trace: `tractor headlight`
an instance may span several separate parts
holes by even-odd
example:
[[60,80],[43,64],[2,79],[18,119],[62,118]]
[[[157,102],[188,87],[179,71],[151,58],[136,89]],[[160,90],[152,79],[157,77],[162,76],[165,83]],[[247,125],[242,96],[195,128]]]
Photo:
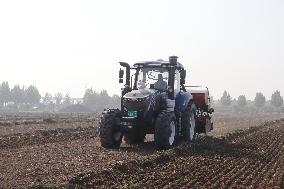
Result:
[[161,94],[161,98],[164,102],[165,101],[168,99],[168,94],[164,92],[164,93]]
[[123,103],[130,102],[131,101],[132,102],[136,102],[134,101],[139,102],[143,102],[149,100],[150,98],[148,95],[147,97],[137,98],[124,98],[122,99]]
[[147,97],[139,98],[136,100],[139,102],[143,102],[149,100],[150,98],[148,95]]

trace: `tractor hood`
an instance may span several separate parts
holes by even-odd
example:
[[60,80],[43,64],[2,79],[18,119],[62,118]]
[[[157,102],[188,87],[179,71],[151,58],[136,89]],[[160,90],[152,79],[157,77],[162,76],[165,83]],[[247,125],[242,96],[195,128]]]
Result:
[[124,98],[144,98],[148,97],[156,92],[156,90],[152,89],[140,89],[138,90],[133,90],[124,95]]
[[[138,117],[143,118],[149,120],[153,120],[150,118],[158,103],[157,96],[159,92],[157,90],[151,89],[140,89],[138,90],[131,90],[133,91],[127,93],[123,96],[122,103],[123,108],[124,116],[128,117],[129,115],[129,111],[134,111],[138,113]],[[149,116],[149,118],[146,117]]]

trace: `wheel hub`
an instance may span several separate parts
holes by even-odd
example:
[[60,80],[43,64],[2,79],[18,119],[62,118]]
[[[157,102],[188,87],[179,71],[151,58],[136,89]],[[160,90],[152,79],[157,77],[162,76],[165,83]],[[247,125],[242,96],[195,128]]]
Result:
[[190,117],[190,137],[189,135],[191,141],[192,140],[193,140],[195,133],[195,121],[193,113]]
[[122,133],[121,132],[117,132],[113,134],[113,137],[115,141],[119,141],[121,137]]
[[169,138],[169,144],[172,145],[173,145],[175,138],[176,128],[175,127],[175,123],[173,120],[170,124],[171,134]]

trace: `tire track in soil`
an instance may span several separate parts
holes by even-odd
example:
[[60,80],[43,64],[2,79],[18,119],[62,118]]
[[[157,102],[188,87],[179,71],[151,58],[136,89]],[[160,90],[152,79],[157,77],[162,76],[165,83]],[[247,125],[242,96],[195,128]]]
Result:
[[[251,174],[253,173],[252,168],[257,169],[259,166],[261,171],[261,169],[262,169],[259,164],[259,161],[253,162],[254,161],[247,163],[242,170],[239,170],[234,176],[230,178],[229,183],[228,181],[227,185],[230,184],[232,185],[229,187],[235,187],[242,184],[246,181],[246,178]],[[273,147],[273,143],[266,149],[268,149],[267,153],[263,154],[263,155],[267,156],[265,155],[275,154],[272,152],[274,152],[273,148],[270,147]],[[247,176],[244,178],[243,179],[245,180],[241,180],[241,175],[242,175],[244,174]],[[266,158],[265,157],[264,161],[264,162],[268,161],[266,159],[270,159],[270,157]],[[235,181],[235,183],[232,182]],[[245,171],[242,171],[243,170]]]
[[270,183],[274,184],[272,183],[275,182],[270,180],[275,178],[273,178],[273,175],[276,173],[284,174],[284,172],[281,173],[281,168],[279,172],[277,172],[277,171],[280,165],[280,168],[284,166],[283,164],[283,160],[284,152],[283,148],[284,142],[280,140],[283,139],[283,134],[279,136],[277,137],[279,138],[272,138],[272,135],[271,137],[274,141],[274,145],[270,145],[272,150],[270,151],[273,151],[269,153],[269,152],[265,154],[269,157],[265,160],[268,160],[268,158],[272,158],[271,159],[264,167],[260,175],[264,175],[262,176],[264,177],[258,176],[258,182],[257,182],[259,187],[265,186],[267,183],[268,181],[268,187]]
[[[218,177],[224,177],[224,179],[219,181],[219,183],[217,182],[218,183],[215,182],[214,186],[217,187],[227,186],[231,184],[232,186],[230,187],[234,187],[236,185],[245,184],[243,183],[248,184],[247,180],[244,181],[243,179],[246,179],[254,170],[258,168],[259,160],[255,161],[255,162],[249,159],[244,159],[242,163],[240,165],[240,161],[235,161],[234,164],[230,164],[232,165],[223,171],[225,174],[219,173]],[[272,144],[267,148],[271,150],[270,151],[264,155],[270,155],[272,151],[278,151],[271,147],[275,146]],[[236,167],[233,169],[228,173],[227,172],[228,168],[230,171],[231,167]],[[212,183],[211,180],[207,182],[207,186],[211,183]],[[213,181],[217,179],[217,177],[214,178]],[[253,158],[253,156],[250,156],[250,158]],[[250,142],[251,142],[251,140],[247,140]],[[220,182],[222,183],[220,186]]]
[[[284,169],[282,169],[283,174],[282,177],[282,183],[280,184],[280,188],[284,188]],[[282,163],[282,165],[283,165],[283,164]],[[283,168],[283,167],[282,166],[282,168]]]
[[[263,157],[256,163],[259,163],[258,167],[256,168],[257,172],[256,171],[251,173],[251,175],[254,175],[254,180],[252,181],[254,185],[260,182],[259,178],[260,179],[263,179],[262,176],[270,166],[271,162],[275,159],[272,158],[277,156],[275,156],[278,150],[278,152],[280,151],[276,148],[272,148],[279,142],[277,140],[271,141],[270,137],[263,138],[263,135],[262,137],[258,137],[266,141],[267,144],[270,144],[268,145],[263,145],[263,147],[262,148],[258,147],[258,151],[260,151],[260,154],[261,152]],[[269,134],[268,131],[265,131],[266,135]],[[259,140],[258,143],[260,142]]]
[[72,179],[69,183],[68,187],[89,188],[87,187],[102,188],[174,188],[178,187],[193,188],[203,187],[208,188],[249,187],[274,188],[281,188],[283,185],[283,179],[284,139],[283,135],[284,131],[284,121],[272,122],[256,129],[250,129],[244,132],[237,132],[222,139],[218,139],[211,137],[201,137],[194,143],[189,145],[183,144],[175,149],[163,152],[158,156],[148,160],[131,162],[116,166],[109,170],[95,174],[86,175],[82,174]]
[[[229,179],[223,186],[236,187],[243,185],[246,186],[250,186],[250,182],[249,182],[245,179],[252,173],[254,169],[258,168],[259,162],[261,161],[257,160],[256,162],[252,161],[248,161],[248,163],[243,166],[241,166],[241,169],[234,174],[236,175],[233,175],[227,174]],[[276,157],[277,151],[279,155],[280,154],[283,152],[279,151],[279,148],[274,148],[276,143],[277,145],[279,141],[280,140],[277,140],[273,142],[266,148],[268,149],[267,153],[263,154],[265,158],[262,160],[264,163],[269,161],[269,159],[275,160],[275,159],[278,160],[282,158]],[[271,139],[274,139],[270,137],[262,138],[261,136],[262,139],[267,141],[268,144],[271,143]],[[244,180],[240,179],[241,175],[246,175],[242,177]],[[272,156],[274,156],[274,159],[272,159],[271,155]],[[268,139],[270,139],[270,141],[266,140]],[[236,168],[240,168],[240,166]],[[279,146],[280,145],[276,146],[279,147]],[[251,176],[250,179],[252,178]],[[231,186],[229,185],[232,184]]]
[[[222,158],[222,160],[223,164],[216,164],[215,167],[216,170],[212,171],[215,173],[210,175],[206,174],[208,178],[214,177],[212,179],[207,181],[204,185],[208,187],[214,183],[215,188],[216,187],[220,187],[224,185],[225,182],[227,186],[229,184],[227,183],[231,181],[227,179],[228,175],[235,174],[237,174],[241,168],[241,170],[242,170],[246,168],[247,165],[251,163],[251,161],[247,158],[246,158],[243,160],[241,159],[237,161],[236,162],[234,158],[226,159]],[[225,179],[217,179],[221,177],[221,178],[223,177]],[[248,155],[246,154],[244,153],[244,155]],[[214,182],[211,181],[213,180]]]

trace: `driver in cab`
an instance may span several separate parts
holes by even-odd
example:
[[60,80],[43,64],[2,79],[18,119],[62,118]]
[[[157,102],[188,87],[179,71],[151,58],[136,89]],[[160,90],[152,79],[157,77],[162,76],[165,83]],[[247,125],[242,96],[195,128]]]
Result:
[[167,82],[163,80],[163,75],[162,74],[158,74],[158,80],[154,85],[154,89],[159,90],[166,90],[167,88]]

